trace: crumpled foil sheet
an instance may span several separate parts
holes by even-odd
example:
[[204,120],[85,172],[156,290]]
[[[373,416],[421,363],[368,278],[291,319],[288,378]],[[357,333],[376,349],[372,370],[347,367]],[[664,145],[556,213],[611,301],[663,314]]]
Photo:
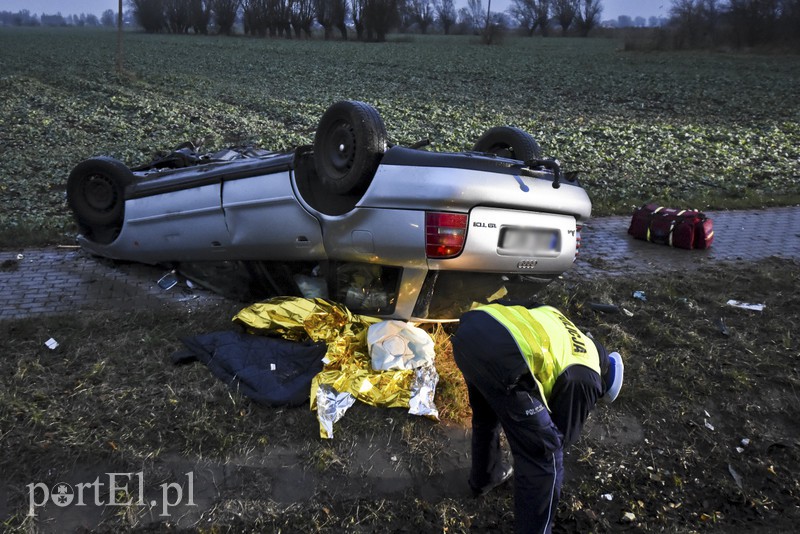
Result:
[[321,438],[333,439],[333,424],[343,417],[345,413],[355,402],[356,398],[348,392],[338,393],[333,387],[324,384],[318,386],[316,392],[317,414],[320,425]]
[[439,421],[439,413],[434,401],[436,387],[439,380],[439,376],[434,365],[428,365],[416,369],[412,380],[409,404],[409,414],[424,416],[436,421]]
[[[251,333],[275,335],[291,340],[300,341],[309,338],[314,341],[325,341],[327,345],[324,370],[314,377],[311,385],[310,408],[317,411],[320,422],[320,437],[327,438],[332,436],[332,424],[327,428],[328,420],[321,417],[318,393],[320,387],[329,386],[333,391],[325,390],[324,396],[348,394],[362,402],[373,406],[384,407],[410,408],[410,413],[436,418],[439,414],[432,401],[438,377],[435,368],[417,377],[419,370],[373,371],[368,350],[367,332],[370,325],[378,323],[380,319],[352,314],[346,307],[321,299],[307,299],[292,297],[277,297],[261,303],[254,304],[242,310],[233,319],[245,325]],[[418,383],[416,390],[420,400],[414,400],[412,409],[412,385]],[[350,405],[345,407],[334,421],[339,419]]]

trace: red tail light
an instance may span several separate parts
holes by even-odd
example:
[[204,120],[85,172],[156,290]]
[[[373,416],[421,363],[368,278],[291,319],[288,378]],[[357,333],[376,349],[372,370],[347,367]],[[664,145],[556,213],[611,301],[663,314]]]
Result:
[[577,258],[580,252],[582,237],[581,238],[581,233],[583,226],[581,225],[577,225],[576,228],[576,252],[575,256],[577,260]]
[[468,215],[451,213],[435,212],[427,212],[426,217],[426,253],[429,258],[443,259],[455,257],[460,254],[464,247],[468,220]]

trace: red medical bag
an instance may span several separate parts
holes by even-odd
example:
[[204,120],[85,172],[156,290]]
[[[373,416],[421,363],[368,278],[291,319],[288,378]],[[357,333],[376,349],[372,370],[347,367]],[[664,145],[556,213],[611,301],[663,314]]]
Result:
[[690,249],[705,249],[710,248],[714,238],[713,221],[697,210],[680,210],[661,207],[655,204],[646,204],[634,212],[628,232],[635,238],[679,248]]

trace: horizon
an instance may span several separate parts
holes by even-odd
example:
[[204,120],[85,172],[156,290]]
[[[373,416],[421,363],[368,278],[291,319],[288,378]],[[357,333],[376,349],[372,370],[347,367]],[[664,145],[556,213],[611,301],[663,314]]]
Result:
[[[64,7],[65,2],[56,0],[1,0],[0,5],[0,11],[18,12],[22,10],[27,10],[31,13],[41,16],[43,14],[53,15],[60,13],[65,16],[71,15],[92,14],[100,17],[105,10],[110,9],[117,11],[118,0],[75,0],[68,3],[70,7]],[[602,20],[613,20],[622,15],[627,15],[633,18],[641,16],[647,19],[652,16],[667,17],[671,6],[671,0],[603,0],[603,11]],[[493,4],[500,4],[500,9],[494,8],[493,12],[506,12],[511,4],[511,0],[494,0]],[[456,0],[457,7],[462,7],[466,4],[466,0]],[[129,10],[128,1],[124,0],[125,10]]]

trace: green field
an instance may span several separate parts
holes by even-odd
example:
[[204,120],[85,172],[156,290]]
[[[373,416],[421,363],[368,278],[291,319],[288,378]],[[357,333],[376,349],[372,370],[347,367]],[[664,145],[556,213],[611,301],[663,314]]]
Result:
[[800,197],[800,57],[733,54],[620,52],[620,42],[605,39],[507,38],[502,46],[484,47],[469,37],[414,36],[383,44],[135,34],[125,34],[125,76],[114,74],[115,33],[99,30],[3,28],[0,37],[0,245],[21,245],[68,239],[74,231],[64,198],[64,185],[70,169],[83,158],[106,153],[133,165],[186,140],[200,141],[209,150],[243,142],[280,150],[311,141],[317,120],[328,105],[338,99],[361,99],[379,107],[393,141],[403,144],[430,137],[438,150],[464,150],[490,125],[512,124],[531,131],[540,141],[546,154],[560,158],[568,170],[581,170],[597,214],[627,213],[631,207],[649,199],[708,208],[752,207],[796,202]]

